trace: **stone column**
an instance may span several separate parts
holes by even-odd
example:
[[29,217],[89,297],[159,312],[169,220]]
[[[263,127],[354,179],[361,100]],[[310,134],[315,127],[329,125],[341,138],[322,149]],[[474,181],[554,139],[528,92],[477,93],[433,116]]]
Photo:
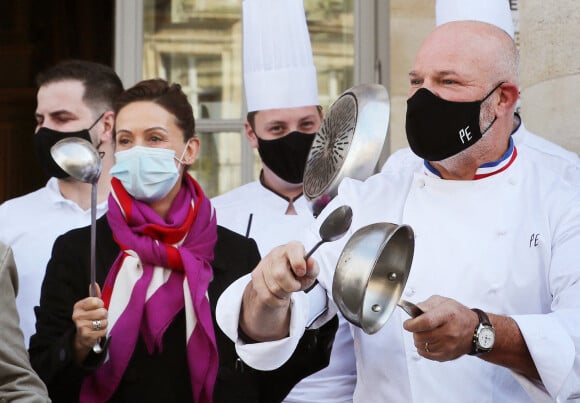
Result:
[[391,27],[390,32],[390,85],[389,92],[391,104],[391,115],[389,125],[389,137],[391,153],[408,145],[405,132],[405,125],[406,103],[410,87],[408,74],[412,68],[417,50],[424,39],[435,27],[435,0],[390,0]]
[[531,131],[576,152],[580,152],[580,8],[577,0],[546,1],[542,0],[519,1],[519,9],[521,93],[521,112],[527,128]]

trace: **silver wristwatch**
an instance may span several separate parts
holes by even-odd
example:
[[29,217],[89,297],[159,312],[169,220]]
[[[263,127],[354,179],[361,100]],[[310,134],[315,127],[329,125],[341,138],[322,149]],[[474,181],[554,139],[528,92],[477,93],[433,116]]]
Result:
[[492,350],[495,340],[495,330],[490,321],[486,313],[479,309],[475,308],[471,310],[478,314],[479,322],[474,331],[472,344],[472,349],[469,355],[476,355],[488,352]]

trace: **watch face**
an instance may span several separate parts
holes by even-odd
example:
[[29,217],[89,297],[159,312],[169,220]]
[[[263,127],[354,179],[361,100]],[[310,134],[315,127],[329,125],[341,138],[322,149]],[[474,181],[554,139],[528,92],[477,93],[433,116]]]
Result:
[[478,343],[482,349],[491,349],[493,346],[495,338],[495,333],[493,329],[488,327],[483,327],[480,331],[478,335]]

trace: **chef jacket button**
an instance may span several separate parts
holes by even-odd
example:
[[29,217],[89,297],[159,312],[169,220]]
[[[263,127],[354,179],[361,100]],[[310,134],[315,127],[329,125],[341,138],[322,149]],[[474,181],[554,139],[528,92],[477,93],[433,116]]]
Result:
[[418,354],[419,353],[415,351],[415,352],[416,353],[412,354],[412,358],[414,361],[418,361],[421,360],[422,357]]
[[415,289],[411,287],[409,288],[405,291],[405,295],[409,297],[413,296],[415,293]]
[[517,182],[516,178],[512,177],[510,177],[508,182],[512,185],[516,185],[517,183]]
[[421,188],[425,187],[425,183],[424,179],[420,179],[417,181],[417,185],[420,189]]
[[505,236],[507,232],[505,229],[500,229],[497,231],[497,235],[500,236]]

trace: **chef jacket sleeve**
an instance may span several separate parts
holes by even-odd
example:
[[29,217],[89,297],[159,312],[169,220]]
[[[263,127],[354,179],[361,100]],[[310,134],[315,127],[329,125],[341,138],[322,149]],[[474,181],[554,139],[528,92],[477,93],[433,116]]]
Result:
[[288,337],[275,341],[268,342],[246,343],[238,336],[239,318],[243,293],[252,276],[248,274],[232,283],[219,298],[216,310],[217,323],[225,334],[235,343],[237,352],[240,358],[249,366],[259,370],[273,370],[283,365],[292,355],[304,333],[308,318],[309,309],[307,295],[301,292],[291,294],[291,313],[290,328]]
[[[546,401],[565,401],[569,398],[579,397],[578,358],[573,336],[569,333],[554,314],[548,315],[523,315],[513,316],[523,335],[533,360],[542,379],[542,383],[535,382],[514,372],[515,377],[522,386],[536,401],[542,401],[541,396],[546,393],[553,397]],[[580,312],[575,311],[576,318],[580,317]]]
[[553,214],[550,219],[553,224],[552,251],[549,268],[546,273],[549,286],[549,292],[552,297],[550,312],[543,314],[517,315],[511,316],[518,324],[543,383],[539,385],[521,376],[515,376],[525,389],[533,396],[543,389],[550,395],[550,400],[558,402],[580,397],[580,271],[578,250],[580,246],[580,198],[576,197],[568,203],[561,201],[560,215]]

